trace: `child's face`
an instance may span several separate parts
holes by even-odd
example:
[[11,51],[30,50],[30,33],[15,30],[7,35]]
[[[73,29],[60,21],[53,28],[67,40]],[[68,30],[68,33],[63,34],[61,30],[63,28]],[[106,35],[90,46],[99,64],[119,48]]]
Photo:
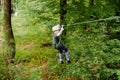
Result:
[[56,30],[52,32],[57,33],[61,30]]

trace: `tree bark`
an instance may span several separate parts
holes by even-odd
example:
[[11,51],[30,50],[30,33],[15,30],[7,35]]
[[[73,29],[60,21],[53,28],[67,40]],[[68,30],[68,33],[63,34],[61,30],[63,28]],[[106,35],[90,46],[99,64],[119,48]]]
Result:
[[[60,25],[66,25],[66,23],[65,16],[67,12],[67,7],[66,9],[67,4],[67,0],[60,0]],[[62,39],[65,43],[66,31],[67,30],[64,30],[62,38]]]
[[3,30],[4,28],[5,38],[5,54],[8,60],[10,61],[14,59],[15,57],[16,49],[14,37],[12,29],[11,20],[11,0],[4,0],[4,26]]
[[116,16],[120,16],[120,7],[119,9],[120,5],[120,0],[117,0],[116,5],[117,8],[115,9],[116,13]]
[[60,24],[66,24],[65,17],[65,16],[67,12],[66,6],[67,4],[67,0],[60,0]]
[[94,0],[90,0],[89,3],[89,5],[90,7],[94,5]]

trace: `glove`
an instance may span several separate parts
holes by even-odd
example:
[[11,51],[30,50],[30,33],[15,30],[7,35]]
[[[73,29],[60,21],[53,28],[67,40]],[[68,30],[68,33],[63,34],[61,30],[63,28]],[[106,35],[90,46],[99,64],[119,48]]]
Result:
[[64,25],[63,24],[61,28],[62,32],[64,29],[64,27],[63,29]]

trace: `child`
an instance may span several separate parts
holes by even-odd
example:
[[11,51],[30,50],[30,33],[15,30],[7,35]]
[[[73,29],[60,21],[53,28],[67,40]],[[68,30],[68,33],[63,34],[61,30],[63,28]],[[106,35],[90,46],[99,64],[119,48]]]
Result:
[[62,55],[63,51],[65,51],[65,53],[66,59],[68,63],[72,63],[71,62],[69,58],[69,55],[68,48],[62,44],[60,37],[60,36],[62,33],[64,29],[62,24],[62,26],[61,29],[59,24],[57,25],[52,28],[53,34],[52,36],[53,40],[53,44],[54,48],[58,50],[59,52],[60,63],[63,64]]

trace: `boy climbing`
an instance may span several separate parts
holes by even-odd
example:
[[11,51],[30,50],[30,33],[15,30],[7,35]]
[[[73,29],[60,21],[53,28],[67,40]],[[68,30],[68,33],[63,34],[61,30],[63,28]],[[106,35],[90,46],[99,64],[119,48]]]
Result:
[[67,47],[63,45],[61,41],[60,36],[64,30],[63,25],[62,25],[61,29],[59,24],[57,25],[52,28],[53,34],[52,36],[53,40],[53,44],[54,48],[58,50],[59,51],[59,55],[60,63],[63,64],[64,63],[62,58],[62,54],[64,50],[65,52],[65,54],[67,63],[71,63],[69,56],[69,52]]

